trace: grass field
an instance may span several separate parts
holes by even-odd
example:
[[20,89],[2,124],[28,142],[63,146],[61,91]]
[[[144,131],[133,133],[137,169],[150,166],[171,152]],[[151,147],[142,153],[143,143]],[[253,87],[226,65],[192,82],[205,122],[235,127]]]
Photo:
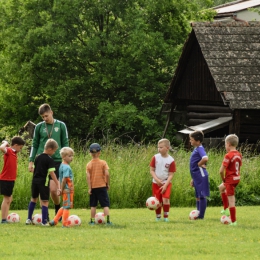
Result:
[[146,209],[111,209],[110,215],[114,226],[89,226],[88,222],[90,213],[89,209],[83,209],[71,210],[71,214],[76,214],[82,219],[82,226],[65,229],[60,224],[54,227],[28,226],[24,225],[27,215],[27,210],[16,211],[21,217],[21,223],[0,225],[0,243],[1,247],[0,258],[4,260],[9,259],[42,259],[46,260],[51,259],[219,259],[260,259],[260,237],[259,207],[237,207],[237,227],[228,226],[220,223],[220,207],[207,207],[206,218],[202,220],[192,221],[188,220],[189,212],[194,208],[170,208],[170,222],[155,222],[155,213]]

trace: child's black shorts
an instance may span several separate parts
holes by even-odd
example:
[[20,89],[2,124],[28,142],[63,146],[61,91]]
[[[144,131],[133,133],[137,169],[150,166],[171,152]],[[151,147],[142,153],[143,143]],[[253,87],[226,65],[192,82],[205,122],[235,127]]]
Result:
[[108,197],[107,187],[102,187],[100,188],[93,188],[91,192],[93,193],[90,196],[90,207],[96,207],[99,201],[101,207],[110,207],[109,196]]
[[32,199],[33,197],[34,199],[39,197],[39,194],[41,199],[43,201],[48,201],[50,196],[50,191],[49,186],[45,186],[44,184],[38,184],[32,183],[31,188]]
[[12,181],[0,180],[0,194],[6,196],[10,197],[12,195],[15,182],[16,181]]

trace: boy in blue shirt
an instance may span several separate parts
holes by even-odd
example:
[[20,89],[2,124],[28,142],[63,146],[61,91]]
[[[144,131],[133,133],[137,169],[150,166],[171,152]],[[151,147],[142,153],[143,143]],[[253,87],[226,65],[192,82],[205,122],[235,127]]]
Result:
[[208,160],[208,157],[203,146],[202,147],[202,143],[204,136],[204,135],[202,131],[196,131],[190,134],[190,142],[194,149],[191,155],[190,160],[190,171],[192,179],[190,183],[191,186],[195,188],[195,192],[197,209],[200,213],[198,219],[203,219],[206,209],[207,205],[207,201],[206,197],[210,195],[208,175],[208,173],[206,169],[206,164]]

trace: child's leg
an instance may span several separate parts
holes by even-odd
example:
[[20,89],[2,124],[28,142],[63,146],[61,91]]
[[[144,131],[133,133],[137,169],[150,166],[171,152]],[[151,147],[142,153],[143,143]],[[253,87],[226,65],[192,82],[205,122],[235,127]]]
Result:
[[1,208],[2,220],[6,220],[8,215],[9,210],[11,202],[12,202],[12,196],[13,195],[9,196],[4,195],[3,200],[1,206]]
[[62,220],[63,227],[64,226],[68,226],[68,221],[69,213],[69,209],[63,209]]
[[41,201],[42,209],[42,224],[47,224],[48,212],[48,201]]
[[96,208],[97,207],[91,207],[91,214],[90,223],[95,223]]
[[233,194],[232,196],[228,196],[229,207],[230,213],[231,222],[234,223],[232,222],[236,222],[236,212],[235,201],[235,197]]
[[103,211],[104,209],[104,214],[107,218],[107,223],[110,223],[109,208],[110,207],[104,207]]
[[170,207],[170,199],[166,198],[163,198],[163,204],[164,218],[167,219],[168,219]]
[[198,218],[200,219],[204,219],[204,217],[207,205],[207,199],[204,197],[200,197],[199,200],[199,211],[200,213]]
[[152,193],[154,197],[156,197],[159,201],[161,205],[156,211],[155,209],[156,218],[157,220],[161,218],[162,202],[162,196],[160,192],[160,188],[156,183],[152,183]]
[[28,215],[27,219],[28,219],[32,220],[32,216],[36,205],[37,199],[38,198],[31,198],[31,200],[28,207]]
[[63,207],[61,207],[58,211],[55,217],[54,216],[54,220],[53,220],[55,225],[56,225],[62,216],[64,211]]
[[224,209],[225,210],[229,207],[228,198],[226,193],[226,189],[223,183],[219,185],[219,189],[221,196]]
[[200,199],[198,198],[196,198],[196,207],[199,212],[200,203]]

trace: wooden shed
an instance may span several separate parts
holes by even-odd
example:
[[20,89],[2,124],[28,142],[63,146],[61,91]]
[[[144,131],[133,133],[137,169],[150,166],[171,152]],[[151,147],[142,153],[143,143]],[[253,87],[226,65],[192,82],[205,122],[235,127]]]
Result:
[[[223,137],[230,133],[236,133],[239,137],[241,142],[248,142],[252,143],[257,142],[260,138],[260,22],[234,22],[206,22],[202,23],[198,22],[191,24],[192,30],[184,46],[179,62],[165,98],[162,108],[162,113],[168,113],[167,121],[163,135],[164,136],[167,130],[169,122],[172,120],[175,124],[185,126],[187,131],[200,128],[200,124],[206,124],[205,136],[211,138]],[[185,139],[185,132],[179,131]]]

